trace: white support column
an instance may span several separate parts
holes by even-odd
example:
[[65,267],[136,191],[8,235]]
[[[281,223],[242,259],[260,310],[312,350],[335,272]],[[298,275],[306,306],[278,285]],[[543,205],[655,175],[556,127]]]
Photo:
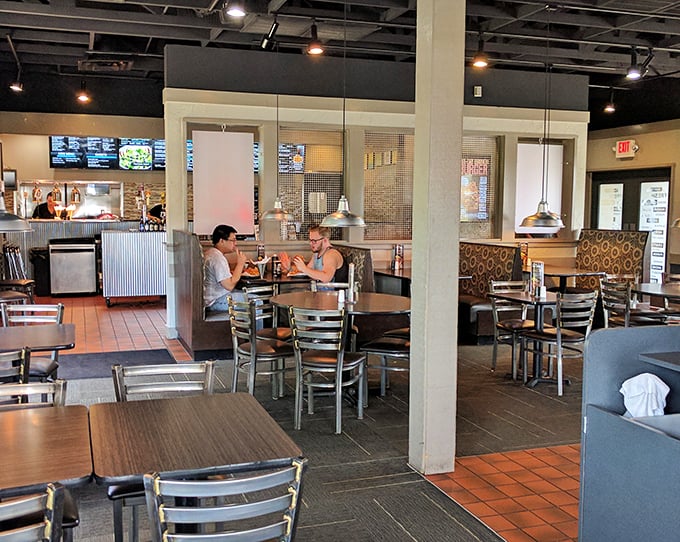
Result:
[[457,393],[458,250],[463,109],[465,6],[464,0],[418,0],[417,24],[415,165],[414,180],[412,304],[411,333],[409,444],[409,462],[416,470],[427,474],[452,471],[454,467]]

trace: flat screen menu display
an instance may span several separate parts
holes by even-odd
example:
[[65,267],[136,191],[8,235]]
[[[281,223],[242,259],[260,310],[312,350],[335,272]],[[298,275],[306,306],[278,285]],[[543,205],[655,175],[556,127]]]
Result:
[[304,173],[305,144],[297,144],[281,143],[279,146],[278,158],[279,168],[279,173]]
[[153,155],[152,166],[153,170],[164,170],[166,167],[166,148],[164,139],[154,139],[152,144],[153,150]]
[[119,144],[118,155],[119,169],[124,170],[146,171],[152,170],[153,162],[152,140],[147,138],[119,138]]
[[59,168],[100,169],[116,169],[118,165],[118,150],[117,139],[112,137],[56,136],[50,136],[50,168]]

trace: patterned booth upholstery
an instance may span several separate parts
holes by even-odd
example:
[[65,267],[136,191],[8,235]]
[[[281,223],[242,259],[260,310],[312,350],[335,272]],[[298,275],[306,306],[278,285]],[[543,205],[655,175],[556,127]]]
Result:
[[518,246],[467,242],[459,242],[459,275],[472,277],[459,282],[459,342],[476,343],[492,339],[494,326],[491,304],[487,297],[490,280],[522,280],[522,272],[520,250]]
[[[609,274],[626,274],[643,276],[645,250],[649,232],[641,231],[626,231],[583,229],[579,238],[576,255],[576,269],[603,271]],[[576,279],[576,287],[593,290],[599,289],[599,277],[580,277]]]
[[333,245],[341,253],[348,263],[353,263],[355,267],[355,279],[360,285],[362,292],[375,292],[375,283],[372,260],[371,250],[367,248],[357,247],[346,245]]

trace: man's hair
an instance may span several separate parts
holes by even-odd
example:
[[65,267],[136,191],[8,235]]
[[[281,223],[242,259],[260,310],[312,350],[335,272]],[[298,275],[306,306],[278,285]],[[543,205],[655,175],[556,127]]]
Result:
[[51,191],[47,193],[46,198],[46,199],[50,197],[53,197],[53,192]]
[[227,225],[223,224],[216,226],[212,234],[212,242],[215,246],[221,239],[228,240],[230,235],[233,233],[236,235],[237,231],[233,226]]
[[311,232],[315,231],[319,233],[319,235],[329,240],[331,236],[331,232],[330,228],[321,226],[319,225],[314,225],[309,228],[309,232]]

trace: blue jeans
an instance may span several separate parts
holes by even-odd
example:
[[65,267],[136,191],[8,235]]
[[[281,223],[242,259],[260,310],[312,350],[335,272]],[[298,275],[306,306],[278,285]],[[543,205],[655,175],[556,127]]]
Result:
[[229,308],[228,297],[232,297],[233,300],[239,302],[243,302],[247,301],[246,295],[240,291],[233,291],[225,294],[219,298],[212,304],[206,308],[207,311],[220,312],[228,312]]

